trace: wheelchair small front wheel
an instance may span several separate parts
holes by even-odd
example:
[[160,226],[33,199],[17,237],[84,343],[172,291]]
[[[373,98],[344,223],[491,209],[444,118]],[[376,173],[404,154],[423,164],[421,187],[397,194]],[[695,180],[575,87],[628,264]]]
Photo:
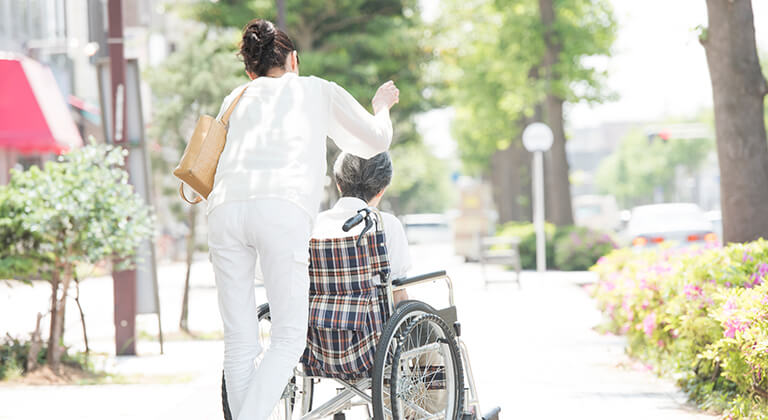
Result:
[[440,418],[453,420],[461,418],[463,402],[463,372],[458,344],[451,328],[437,314],[424,314],[412,320],[398,338],[398,345],[393,357],[390,379],[390,390],[393,420],[411,420]]

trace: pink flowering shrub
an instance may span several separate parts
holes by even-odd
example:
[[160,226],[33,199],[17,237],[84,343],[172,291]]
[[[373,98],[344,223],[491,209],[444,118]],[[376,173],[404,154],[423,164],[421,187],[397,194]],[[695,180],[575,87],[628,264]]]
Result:
[[658,373],[676,376],[683,387],[703,408],[718,410],[733,418],[761,418],[768,415],[768,302],[768,241],[760,240],[745,244],[733,244],[726,247],[688,248],[662,248],[638,252],[626,249],[617,250],[599,260],[592,270],[600,276],[592,292],[605,318],[604,330],[627,336],[629,353],[653,365]]

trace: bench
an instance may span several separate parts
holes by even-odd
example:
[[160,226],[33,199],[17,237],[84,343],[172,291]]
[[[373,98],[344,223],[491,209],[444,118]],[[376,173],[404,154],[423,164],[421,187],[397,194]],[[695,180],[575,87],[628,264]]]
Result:
[[521,264],[519,252],[519,238],[506,236],[508,237],[479,237],[479,261],[482,267],[483,272],[484,284],[486,285],[491,282],[488,278],[486,271],[486,265],[492,264],[497,265],[512,266],[516,272],[515,280],[519,288],[521,287],[520,278],[521,268]]

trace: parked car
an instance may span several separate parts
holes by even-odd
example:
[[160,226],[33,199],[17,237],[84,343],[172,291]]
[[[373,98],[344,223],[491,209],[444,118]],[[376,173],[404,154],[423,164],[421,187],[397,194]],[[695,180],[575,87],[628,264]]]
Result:
[[592,229],[606,231],[616,231],[620,228],[621,222],[619,209],[615,197],[611,196],[597,195],[582,195],[573,197],[572,203],[575,222],[576,225],[588,227]]
[[713,225],[714,232],[721,241],[723,236],[722,218],[722,214],[720,210],[714,210],[706,213],[707,218]]
[[714,231],[713,225],[699,206],[693,203],[668,203],[664,204],[645,205],[633,208],[628,226],[627,233],[634,247],[642,247],[658,245],[665,242],[675,242],[679,245],[698,243],[711,243],[716,242],[718,238]]
[[409,244],[426,243],[450,243],[453,237],[448,218],[444,215],[440,214],[413,214],[402,216],[402,221]]

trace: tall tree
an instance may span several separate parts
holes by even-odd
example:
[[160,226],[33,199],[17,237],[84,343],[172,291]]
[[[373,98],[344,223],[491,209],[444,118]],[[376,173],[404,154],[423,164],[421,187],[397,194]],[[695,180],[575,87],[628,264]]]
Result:
[[[498,0],[456,1],[446,4],[444,16],[437,24],[442,40],[439,50],[445,85],[453,104],[457,109],[455,127],[464,163],[468,170],[483,173],[490,169],[493,179],[506,179],[504,165],[517,165],[527,173],[527,153],[520,147],[509,146],[520,141],[520,132],[530,122],[544,120],[553,128],[555,142],[547,157],[548,200],[550,204],[547,219],[559,224],[570,224],[572,220],[563,117],[563,103],[581,101],[598,102],[610,97],[604,88],[605,72],[588,65],[587,57],[609,55],[615,32],[615,24],[611,10],[605,0],[521,0],[514,3]],[[530,197],[525,195],[524,180],[494,186],[502,222],[516,214],[529,214],[529,210],[518,206],[530,203]]]
[[768,206],[768,149],[764,117],[764,98],[768,91],[768,85],[762,72],[757,53],[753,14],[751,0],[707,0],[708,25],[699,38],[705,49],[713,91],[716,135],[721,184],[721,201],[724,242],[744,242],[768,236],[768,220],[765,216],[765,210]]

